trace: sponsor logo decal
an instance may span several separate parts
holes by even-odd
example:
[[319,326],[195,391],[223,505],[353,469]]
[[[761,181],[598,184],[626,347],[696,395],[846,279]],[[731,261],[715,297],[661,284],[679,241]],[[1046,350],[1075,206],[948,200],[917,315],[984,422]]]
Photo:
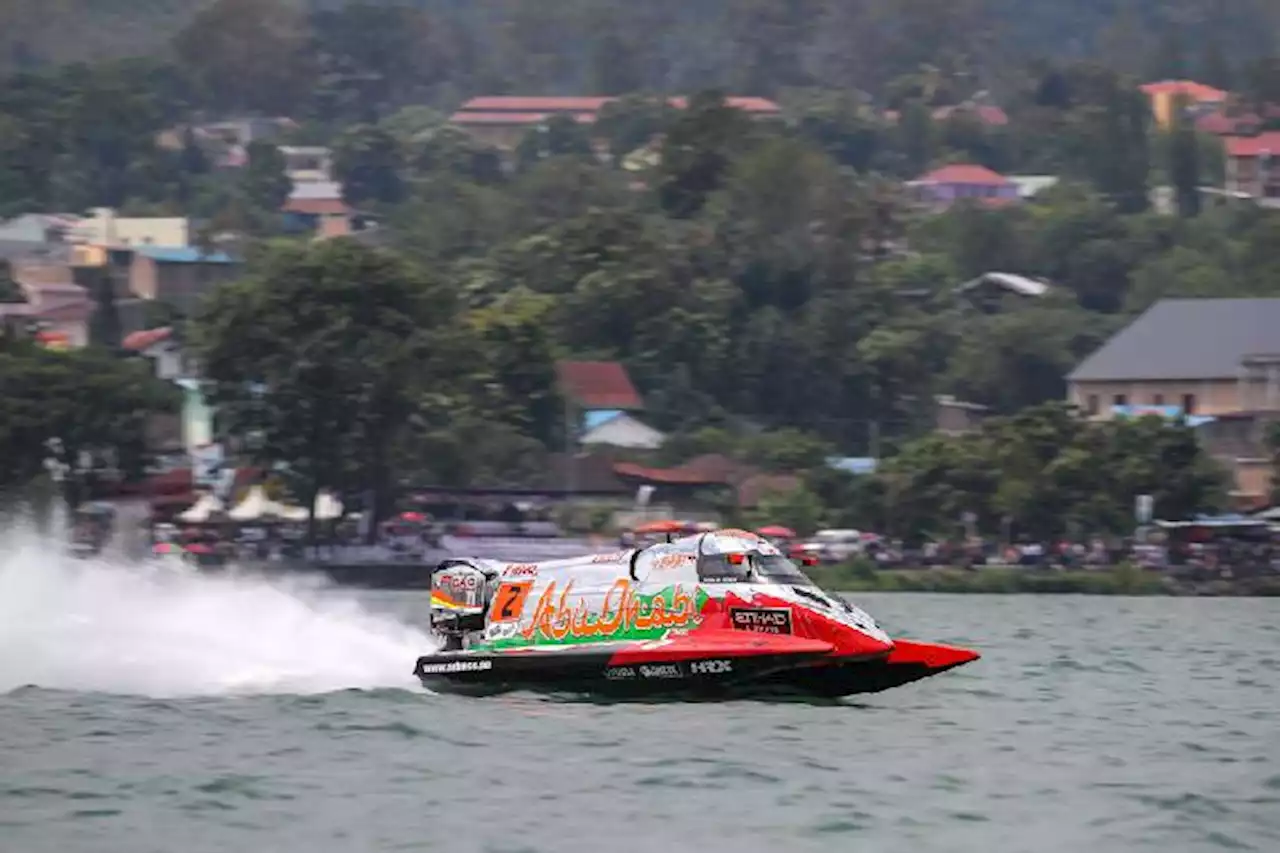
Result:
[[473,590],[478,587],[478,577],[476,573],[470,571],[456,574],[445,574],[441,579],[441,585],[449,588],[455,591],[462,591]]
[[643,665],[639,667],[640,674],[645,678],[666,679],[678,679],[684,677],[677,665],[673,664],[663,664],[661,665]]
[[490,640],[503,639],[513,637],[518,633],[518,626],[516,622],[500,622],[490,624],[485,631],[485,637]]
[[553,580],[542,593],[535,607],[531,621],[521,634],[528,640],[537,636],[554,641],[581,640],[627,633],[690,627],[698,622],[700,617],[694,597],[678,585],[656,595],[641,597],[629,580],[616,581],[606,595],[600,613],[592,612],[584,598],[570,604],[572,580],[558,592]]
[[636,674],[635,669],[631,667],[610,667],[605,670],[604,674],[606,679],[613,680],[621,680],[634,678]]
[[730,673],[732,670],[732,662],[729,660],[707,660],[703,661],[695,661],[690,664],[690,671],[695,674],[719,674]]
[[730,608],[730,616],[733,627],[740,630],[769,634],[792,634],[792,620],[790,610],[785,608]]
[[424,674],[432,674],[466,672],[483,671],[492,669],[492,661],[488,660],[469,661],[462,660],[443,663],[430,663],[421,665],[420,672]]
[[538,566],[535,564],[511,564],[506,567],[502,573],[504,577],[529,577],[536,576],[538,572]]
[[730,528],[715,531],[715,535],[727,537],[740,538],[753,541],[762,539],[757,533],[740,529]]
[[662,570],[675,569],[694,561],[693,555],[687,554],[665,554],[655,558],[652,563],[653,570]]
[[596,564],[605,564],[621,562],[629,555],[630,551],[620,551],[611,553],[593,555],[591,558],[591,563]]

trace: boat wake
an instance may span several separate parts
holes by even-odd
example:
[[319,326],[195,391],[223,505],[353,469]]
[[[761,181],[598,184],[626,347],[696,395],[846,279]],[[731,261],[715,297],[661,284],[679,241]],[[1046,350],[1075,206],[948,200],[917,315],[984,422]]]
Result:
[[369,612],[344,591],[280,579],[226,575],[205,575],[99,560],[79,560],[65,556],[30,532],[0,533],[0,694],[26,686],[164,697],[264,693],[320,693],[346,689],[415,688],[417,683],[410,673],[415,657],[436,645],[426,634],[384,615]]

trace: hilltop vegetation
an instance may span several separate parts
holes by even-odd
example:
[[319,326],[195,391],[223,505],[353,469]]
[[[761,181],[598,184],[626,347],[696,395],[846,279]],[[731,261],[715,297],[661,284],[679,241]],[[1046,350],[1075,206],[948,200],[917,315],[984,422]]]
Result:
[[[776,520],[805,530],[823,521],[948,534],[968,510],[988,529],[1010,515],[1016,530],[1123,529],[1134,489],[1166,493],[1169,513],[1217,506],[1221,482],[1182,426],[1079,432],[1058,407],[1024,410],[1063,397],[1063,374],[1132,315],[1164,295],[1280,294],[1280,219],[1250,206],[1200,209],[1194,187],[1221,172],[1221,147],[1184,124],[1158,132],[1126,64],[1244,80],[1245,97],[1265,101],[1280,83],[1280,65],[1262,55],[1275,31],[1272,5],[1242,1],[1184,43],[1175,27],[1119,27],[1103,40],[1101,4],[1080,5],[1081,28],[1051,52],[1099,55],[1104,41],[1135,62],[1101,63],[1029,53],[1061,19],[1059,4],[1027,4],[1022,18],[978,2],[763,0],[747,3],[437,2],[416,7],[221,0],[202,8],[150,57],[46,67],[0,79],[0,211],[79,210],[98,205],[197,217],[202,239],[226,230],[254,237],[245,280],[220,290],[197,317],[175,319],[201,352],[228,425],[263,437],[257,455],[289,463],[308,488],[390,491],[395,481],[515,485],[544,479],[548,455],[569,440],[552,368],[558,358],[621,360],[646,396],[645,420],[674,436],[658,462],[716,449],[805,475],[806,488],[768,505]],[[345,239],[310,247],[284,233],[277,210],[286,187],[272,146],[250,146],[246,169],[216,170],[188,124],[244,113],[288,114],[300,125],[287,139],[331,145],[348,202],[379,217],[378,250]],[[590,129],[559,116],[530,131],[509,159],[444,123],[443,116],[469,93],[628,93]],[[997,210],[966,202],[941,215],[924,215],[907,201],[901,181],[952,161],[1063,178],[1032,203]],[[929,437],[936,394],[953,394],[1014,417],[964,441]],[[991,269],[1046,278],[1052,285],[1043,297],[962,297],[956,286]],[[753,123],[708,86],[780,99],[785,120]],[[995,90],[1010,123],[988,124],[963,111],[935,120],[935,107],[958,104],[983,89]],[[825,456],[874,453],[887,459],[882,475],[855,483],[823,468]],[[1148,189],[1166,180],[1177,190],[1179,216],[1151,212]],[[694,93],[687,110],[671,111],[640,91]],[[1228,60],[1207,48],[1241,28],[1251,31]],[[638,167],[627,156],[652,143],[658,158]],[[48,9],[106,14],[107,5]],[[1090,468],[1095,457],[1113,460],[1102,477]],[[268,403],[245,390],[277,388]]]
[[[506,91],[569,93],[658,89],[691,91],[715,85],[765,95],[787,86],[852,87],[872,91],[925,63],[946,73],[963,72],[979,87],[998,85],[1027,58],[1094,58],[1121,72],[1152,76],[1191,72],[1221,85],[1224,65],[1275,52],[1280,41],[1280,10],[1268,0],[1124,0],[767,0],[649,0],[641,4],[612,0],[559,0],[534,4],[520,0],[418,0],[396,3],[374,1],[368,7],[412,7],[430,21],[434,34],[421,42],[449,67],[443,78],[451,92]],[[64,62],[167,52],[170,40],[213,0],[10,0],[0,6],[0,73]],[[305,37],[307,15],[357,5],[343,0],[251,0],[240,13],[255,16],[251,7],[285,7],[293,13],[292,36]]]

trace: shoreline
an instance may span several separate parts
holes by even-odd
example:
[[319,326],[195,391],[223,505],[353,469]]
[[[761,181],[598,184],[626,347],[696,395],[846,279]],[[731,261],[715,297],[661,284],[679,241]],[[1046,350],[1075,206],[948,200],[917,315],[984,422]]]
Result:
[[[1280,597],[1280,575],[1204,580],[1176,578],[1128,564],[1097,570],[1009,567],[983,567],[972,569],[956,567],[873,569],[863,562],[806,568],[806,573],[823,588],[847,593],[876,592],[970,594],[1103,595],[1183,597]],[[426,591],[433,563],[364,564],[288,563],[267,564],[257,563],[245,567],[271,575],[323,576],[337,586],[381,590]]]
[[913,593],[1071,595],[1191,597],[1280,597],[1280,575],[1195,580],[1176,577],[1127,564],[1097,570],[987,566],[971,569],[956,567],[873,569],[854,563],[808,568],[806,572],[820,587],[847,592],[896,592]]

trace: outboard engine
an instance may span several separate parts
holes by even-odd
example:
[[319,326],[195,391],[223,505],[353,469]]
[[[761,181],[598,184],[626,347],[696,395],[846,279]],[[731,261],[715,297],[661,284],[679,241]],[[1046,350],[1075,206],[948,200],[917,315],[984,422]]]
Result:
[[434,572],[431,581],[431,598],[430,615],[432,630],[443,637],[445,652],[463,649],[468,633],[484,630],[487,610],[491,602],[498,571],[486,569],[478,560],[445,560]]

